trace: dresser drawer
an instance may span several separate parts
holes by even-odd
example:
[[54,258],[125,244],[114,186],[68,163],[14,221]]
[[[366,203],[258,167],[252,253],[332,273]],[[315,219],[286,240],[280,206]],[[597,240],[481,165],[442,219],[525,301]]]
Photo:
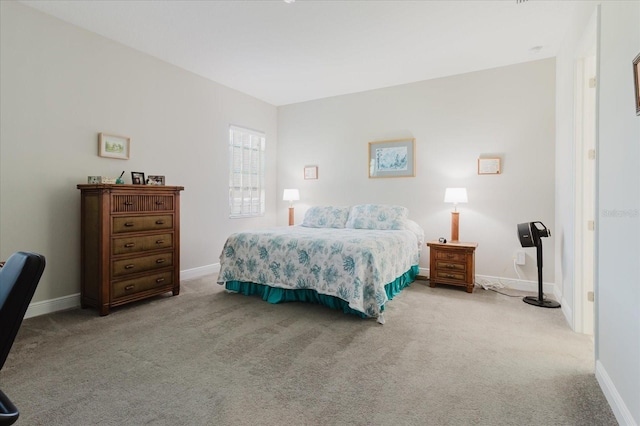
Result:
[[436,259],[441,260],[462,261],[462,262],[466,261],[466,253],[460,252],[444,251],[436,250],[435,253]]
[[127,194],[113,194],[111,206],[113,213],[132,212],[148,212],[172,210],[174,209],[174,196],[170,194],[129,195]]
[[140,257],[127,259],[116,260],[112,262],[112,276],[116,277],[163,268],[173,266],[173,256],[171,252],[169,253],[162,253],[154,255]]
[[112,254],[117,255],[131,253],[135,253],[150,250],[154,250],[173,247],[173,233],[166,233],[144,236],[126,237],[114,238],[112,241]]
[[462,283],[464,283],[466,278],[465,274],[460,272],[450,271],[442,271],[438,270],[436,273],[436,277],[439,279],[450,280],[458,281]]
[[466,264],[464,263],[458,263],[442,261],[437,261],[435,266],[439,269],[443,269],[457,271],[465,271],[466,269]]
[[135,279],[113,282],[112,285],[112,297],[115,299],[120,298],[144,291],[160,287],[168,286],[173,284],[173,276],[172,272],[166,272],[162,273],[149,275]]
[[113,233],[139,232],[144,231],[169,229],[173,229],[173,215],[167,215],[132,216],[114,217],[113,220]]

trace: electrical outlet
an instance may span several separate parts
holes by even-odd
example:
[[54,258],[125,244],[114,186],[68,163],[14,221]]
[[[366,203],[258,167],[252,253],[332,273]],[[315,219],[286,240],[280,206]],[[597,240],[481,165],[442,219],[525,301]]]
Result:
[[516,251],[516,264],[519,265],[525,265],[525,252],[521,250],[517,250],[519,251]]

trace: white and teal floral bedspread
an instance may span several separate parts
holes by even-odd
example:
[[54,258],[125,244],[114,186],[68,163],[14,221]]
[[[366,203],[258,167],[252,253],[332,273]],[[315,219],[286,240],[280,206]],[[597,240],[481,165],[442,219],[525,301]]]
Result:
[[230,281],[250,282],[286,289],[312,289],[321,294],[337,297],[347,302],[350,308],[372,317],[378,317],[388,299],[384,287],[406,272],[419,262],[420,243],[415,232],[408,230],[388,230],[311,228],[299,226],[291,226],[232,234],[227,240],[220,257],[221,265],[218,282],[223,285]]

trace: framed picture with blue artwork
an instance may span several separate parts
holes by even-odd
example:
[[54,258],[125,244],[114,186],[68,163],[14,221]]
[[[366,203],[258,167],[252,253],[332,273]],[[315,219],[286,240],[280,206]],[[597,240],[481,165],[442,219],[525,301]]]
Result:
[[369,178],[409,177],[415,177],[415,138],[407,138],[405,139],[400,139],[369,142]]
[[633,63],[634,85],[635,92],[634,94],[636,111],[636,115],[640,115],[640,53],[634,58]]

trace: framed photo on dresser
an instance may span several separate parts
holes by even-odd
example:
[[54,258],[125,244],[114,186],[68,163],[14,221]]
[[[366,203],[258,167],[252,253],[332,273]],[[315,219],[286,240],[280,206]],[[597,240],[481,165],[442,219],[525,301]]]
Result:
[[131,172],[132,182],[132,184],[137,185],[144,185],[146,181],[145,180],[145,174],[142,172]]

